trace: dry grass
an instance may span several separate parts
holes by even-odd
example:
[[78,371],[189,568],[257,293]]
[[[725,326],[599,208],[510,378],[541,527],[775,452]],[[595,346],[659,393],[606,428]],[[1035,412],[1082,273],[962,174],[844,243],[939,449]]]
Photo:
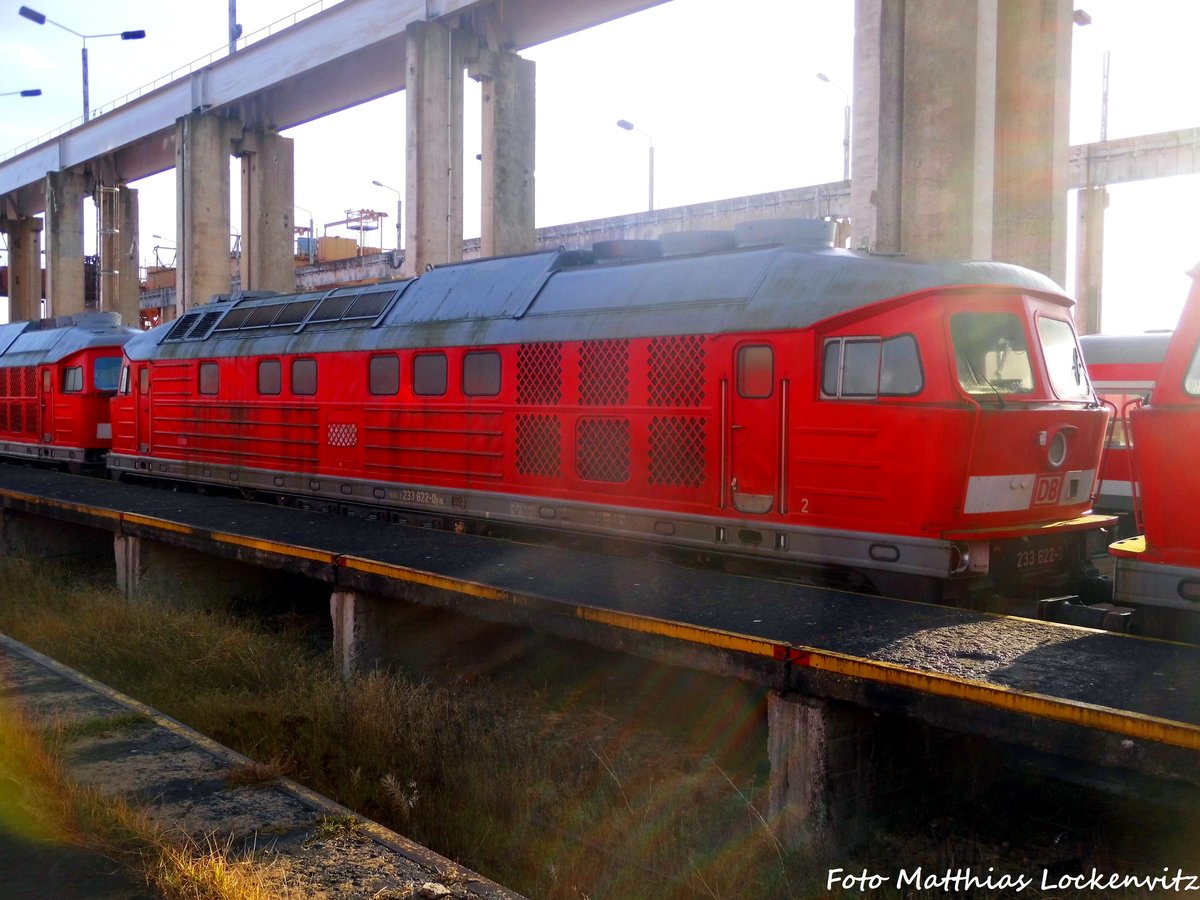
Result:
[[[13,829],[16,816],[21,819],[19,833],[34,840],[74,846],[106,856],[167,900],[284,900],[300,896],[274,874],[271,866],[233,853],[230,847],[210,843],[203,847],[184,836],[171,834],[122,799],[105,796],[72,782],[65,774],[60,763],[62,747],[78,729],[59,728],[37,729],[22,713],[0,698],[0,777],[8,787],[5,798],[7,826]],[[100,728],[112,728],[114,723],[106,720]]]

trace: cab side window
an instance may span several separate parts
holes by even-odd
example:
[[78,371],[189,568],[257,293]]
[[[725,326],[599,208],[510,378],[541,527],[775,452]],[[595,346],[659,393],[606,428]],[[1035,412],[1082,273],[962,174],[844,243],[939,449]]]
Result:
[[877,397],[915,396],[923,389],[923,373],[918,345],[913,335],[901,335],[886,339],[875,337],[840,337],[826,340],[823,350],[821,388],[822,397],[828,399],[873,399]]

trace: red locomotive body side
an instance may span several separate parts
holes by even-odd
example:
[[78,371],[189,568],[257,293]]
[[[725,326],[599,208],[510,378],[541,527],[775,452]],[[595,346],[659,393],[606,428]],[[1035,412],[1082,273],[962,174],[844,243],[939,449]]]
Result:
[[1116,559],[1115,595],[1122,602],[1192,612],[1200,606],[1200,521],[1194,511],[1200,499],[1200,474],[1188,449],[1200,442],[1200,281],[1200,268],[1192,270],[1193,285],[1185,304],[1177,330],[1173,333],[1148,403],[1132,410],[1129,417],[1142,535],[1112,544],[1109,551]]
[[110,400],[116,390],[124,342],[137,333],[136,329],[121,327],[116,314],[88,313],[55,319],[0,325],[0,456],[65,465],[74,470],[101,466],[111,442]]
[[965,273],[836,251],[771,245],[659,259],[598,263],[579,250],[448,266],[409,282],[204,306],[130,344],[123,390],[113,401],[113,472],[224,484],[351,511],[385,507],[393,518],[475,527],[492,521],[664,542],[686,549],[862,572],[879,591],[941,599],[983,590],[1060,594],[1084,565],[1084,537],[1107,521],[1087,516],[1106,420],[1084,376],[1066,299],[1039,276],[1006,266],[968,272],[981,283],[961,285]]

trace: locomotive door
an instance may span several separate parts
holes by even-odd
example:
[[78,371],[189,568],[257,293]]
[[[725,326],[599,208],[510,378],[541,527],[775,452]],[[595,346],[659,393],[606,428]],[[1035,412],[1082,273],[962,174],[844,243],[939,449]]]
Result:
[[768,344],[744,343],[735,348],[734,380],[730,406],[729,429],[730,464],[729,471],[729,486],[734,508],[742,513],[765,514],[777,508],[780,477],[780,439],[779,404],[774,372],[774,349]]
[[150,368],[148,363],[144,363],[135,366],[134,379],[134,389],[136,393],[136,402],[135,425],[137,448],[139,453],[148,453],[150,449],[151,435],[150,378]]
[[49,366],[40,370],[40,382],[38,394],[38,432],[43,443],[49,443],[53,441],[54,435],[54,420],[53,371]]

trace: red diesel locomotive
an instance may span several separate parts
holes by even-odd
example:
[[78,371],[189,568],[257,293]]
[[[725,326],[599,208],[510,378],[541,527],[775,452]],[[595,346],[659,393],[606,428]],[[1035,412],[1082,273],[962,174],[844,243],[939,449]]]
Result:
[[931,263],[831,249],[826,222],[753,222],[732,232],[705,232],[441,266],[411,280],[303,294],[212,302],[130,341],[114,412],[111,473],[230,486],[309,506],[386,509],[393,519],[475,530],[506,523],[665,543],[704,555],[728,554],[851,573],[853,586],[896,596],[965,603],[1005,596],[1028,600],[1071,593],[1087,571],[1086,536],[1113,520],[1088,514],[1108,416],[1089,385],[1071,320],[1069,298],[1036,272],[995,263]]
[[1128,411],[1149,398],[1162,365],[1170,338],[1170,333],[1157,332],[1134,335],[1083,335],[1080,340],[1092,385],[1103,403],[1111,404],[1113,413],[1101,467],[1095,506],[1097,511],[1119,515],[1123,536],[1133,533],[1135,487],[1132,470],[1133,463],[1128,428]]
[[1192,271],[1193,284],[1176,331],[1172,335],[1148,403],[1132,409],[1129,415],[1139,525],[1144,534],[1111,544],[1110,552],[1115,558],[1115,601],[1153,610],[1164,621],[1190,620],[1200,605],[1200,519],[1195,512],[1200,499],[1200,473],[1190,452],[1200,441],[1200,266]]
[[110,398],[115,393],[122,364],[122,346],[138,329],[120,326],[120,317],[114,313],[87,313],[44,320],[24,321],[0,325],[0,456],[63,465],[74,471],[103,470],[104,457],[111,442]]

